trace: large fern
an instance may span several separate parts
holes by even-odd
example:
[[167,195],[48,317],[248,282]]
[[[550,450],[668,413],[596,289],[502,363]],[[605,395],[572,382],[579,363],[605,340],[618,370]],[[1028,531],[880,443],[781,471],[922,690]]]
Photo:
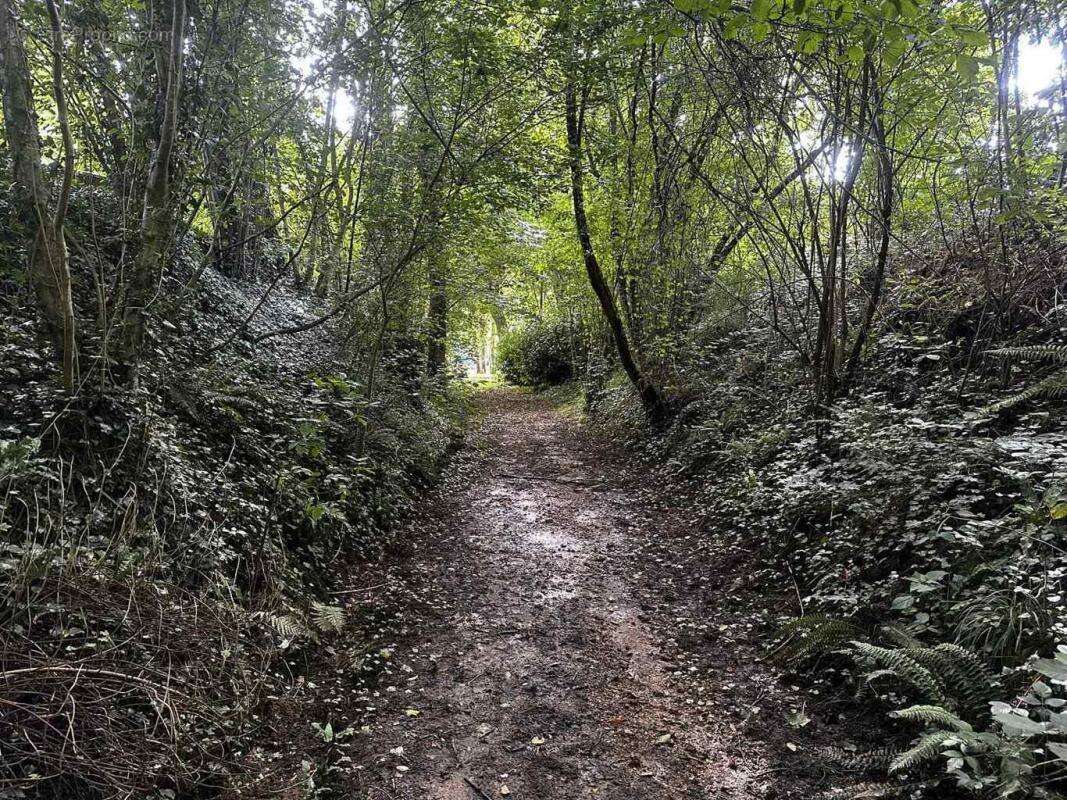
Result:
[[917,647],[906,648],[904,653],[936,675],[944,686],[951,687],[951,694],[961,708],[982,717],[987,712],[989,699],[994,696],[994,679],[980,659],[968,650],[952,643],[942,643],[933,648]]
[[[1042,399],[1051,400],[1067,398],[1067,368],[1061,368],[1032,385],[1001,400],[986,407],[985,411],[989,413],[998,413],[1025,402]],[[1034,345],[1021,347],[1010,347],[989,351],[989,355],[997,358],[1038,362],[1058,365],[1067,364],[1067,345]]]
[[947,700],[941,684],[935,674],[918,662],[904,651],[882,647],[859,641],[851,641],[850,645],[857,658],[881,669],[879,674],[891,674],[917,690],[933,703],[943,705]]

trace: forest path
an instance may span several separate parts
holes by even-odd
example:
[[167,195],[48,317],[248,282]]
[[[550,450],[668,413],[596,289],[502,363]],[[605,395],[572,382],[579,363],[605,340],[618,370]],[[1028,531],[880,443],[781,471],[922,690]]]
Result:
[[[799,765],[776,765],[775,758],[796,761],[793,744],[753,741],[749,725],[761,696],[776,690],[746,643],[735,646],[720,632],[739,623],[734,616],[713,617],[729,575],[713,579],[707,606],[696,608],[667,590],[667,604],[644,567],[648,536],[675,522],[667,512],[645,508],[636,489],[643,475],[541,397],[513,390],[491,390],[480,396],[481,418],[439,490],[439,532],[413,556],[431,578],[428,617],[392,658],[403,665],[401,684],[382,694],[383,709],[373,728],[357,797],[449,800],[496,798],[734,798],[813,797],[810,786],[789,776]],[[689,662],[663,647],[684,629],[697,632],[702,640],[721,638],[707,663]],[[691,576],[703,590],[709,583]]]

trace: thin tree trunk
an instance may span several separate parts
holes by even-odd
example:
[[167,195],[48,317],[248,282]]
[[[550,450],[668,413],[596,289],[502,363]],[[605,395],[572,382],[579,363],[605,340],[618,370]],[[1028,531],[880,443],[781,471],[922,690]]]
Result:
[[427,374],[431,377],[443,373],[446,361],[447,317],[448,311],[448,300],[445,277],[445,254],[438,252],[430,255],[430,281],[431,291],[428,306]]
[[68,389],[74,388],[77,377],[76,333],[71,290],[71,279],[63,230],[73,170],[73,145],[68,122],[63,84],[61,50],[62,42],[57,11],[50,1],[49,6],[53,29],[53,81],[58,107],[58,115],[64,143],[64,171],[59,200],[54,216],[49,214],[48,190],[43,181],[38,127],[32,94],[31,77],[22,36],[12,0],[0,0],[0,59],[2,63],[4,120],[6,137],[12,160],[15,202],[22,225],[28,254],[28,278],[34,289],[44,328],[54,347],[61,366],[63,382]]
[[140,247],[126,291],[124,304],[122,357],[131,368],[131,377],[135,377],[137,363],[141,355],[146,330],[147,310],[152,302],[162,276],[162,263],[172,230],[170,199],[171,164],[176,136],[179,99],[184,61],[185,0],[172,0],[170,41],[165,68],[160,72],[164,87],[163,100],[164,111],[157,144],[150,166],[142,208]]
[[611,291],[604,277],[594,250],[585,210],[581,156],[581,139],[582,117],[574,83],[570,80],[565,89],[566,121],[573,207],[577,235],[582,252],[588,278],[610,329],[622,367],[637,391],[646,414],[653,422],[662,422],[667,414],[667,407],[660,389],[648,380],[634,359],[628,339]]
[[[873,118],[873,130],[878,148],[879,183],[881,190],[881,199],[879,213],[881,232],[872,285],[863,316],[855,338],[845,372],[845,392],[853,384],[863,349],[868,339],[879,304],[885,278],[891,234],[891,227],[895,181],[893,158],[887,144],[885,129],[880,113],[876,112]],[[876,96],[876,103],[880,110],[881,98]]]

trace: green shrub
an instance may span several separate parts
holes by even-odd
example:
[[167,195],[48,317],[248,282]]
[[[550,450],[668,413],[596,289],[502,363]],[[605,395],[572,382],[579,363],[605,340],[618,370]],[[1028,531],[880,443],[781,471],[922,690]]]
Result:
[[572,355],[570,330],[560,323],[552,324],[535,321],[519,329],[508,332],[500,341],[498,354],[501,371],[506,381],[520,385],[558,385],[568,381],[574,376],[574,363]]

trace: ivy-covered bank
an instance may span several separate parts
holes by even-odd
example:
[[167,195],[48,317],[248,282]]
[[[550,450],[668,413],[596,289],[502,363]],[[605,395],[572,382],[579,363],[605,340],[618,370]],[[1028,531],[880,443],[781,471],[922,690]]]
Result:
[[[0,596],[3,710],[0,714],[0,795],[51,797],[192,797],[207,792],[275,792],[300,773],[300,756],[270,751],[272,736],[262,725],[272,706],[299,694],[302,679],[343,625],[367,626],[365,642],[350,655],[352,688],[372,688],[382,663],[377,654],[396,632],[353,617],[339,591],[375,573],[398,523],[412,513],[462,435],[465,403],[460,385],[417,385],[419,352],[398,346],[384,353],[376,383],[355,377],[324,335],[253,341],[256,330],[301,323],[315,314],[313,305],[284,292],[250,333],[234,339],[231,331],[258,299],[256,292],[216,276],[187,319],[166,328],[136,388],[84,386],[74,398],[49,381],[50,365],[26,324],[0,328],[0,497]],[[203,353],[215,349],[218,357],[205,365]]]
[[[710,340],[690,364],[687,399],[668,429],[648,429],[641,409],[622,378],[587,384],[584,394],[590,420],[673,474],[689,506],[700,511],[706,538],[738,542],[751,552],[749,589],[781,597],[779,617],[765,631],[766,655],[779,663],[789,682],[800,681],[810,690],[807,713],[850,737],[873,724],[884,732],[882,741],[827,754],[840,769],[866,771],[872,783],[863,797],[892,796],[904,790],[942,793],[949,787],[998,797],[1053,796],[1067,756],[1067,593],[1067,568],[1062,545],[1067,517],[1067,436],[1060,413],[1032,405],[1029,388],[1056,378],[1056,363],[1040,369],[1058,349],[1031,345],[992,353],[975,372],[957,354],[956,345],[933,325],[913,324],[883,339],[872,361],[869,381],[823,416],[812,416],[795,363],[788,354],[751,358],[762,332],[748,329]],[[1004,389],[1004,358],[1017,364]]]

